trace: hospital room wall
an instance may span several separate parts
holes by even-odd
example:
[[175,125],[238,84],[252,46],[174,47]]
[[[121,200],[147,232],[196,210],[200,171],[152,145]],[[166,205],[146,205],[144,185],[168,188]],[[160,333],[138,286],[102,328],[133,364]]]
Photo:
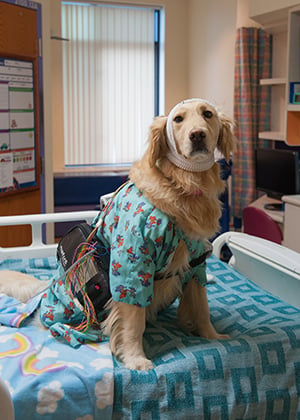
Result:
[[[190,96],[205,97],[218,105],[228,115],[233,116],[234,102],[234,73],[236,29],[240,27],[260,26],[248,17],[250,4],[252,0],[226,0],[221,2],[218,0],[203,1],[195,0],[190,0],[189,17],[189,89]],[[268,0],[259,0],[263,4]]]
[[[214,0],[207,2],[199,0],[161,0],[153,3],[164,6],[165,14],[165,112],[168,112],[173,105],[184,98],[195,96],[205,97],[216,102],[221,106],[225,105],[226,111],[232,114],[233,106],[233,83],[234,43],[237,0],[225,0],[221,2]],[[53,40],[51,44],[52,56],[55,60],[52,64],[53,71],[51,76],[56,79],[53,88],[57,92],[53,98],[56,105],[51,108],[57,110],[53,116],[53,127],[55,127],[55,135],[53,135],[53,172],[62,172],[64,163],[63,158],[63,123],[61,119],[62,113],[59,105],[63,102],[57,98],[62,94],[56,88],[62,84],[59,78],[59,70],[62,64],[58,62],[61,51],[61,43]],[[58,32],[59,12],[58,7],[57,10],[52,9],[52,21]],[[130,3],[145,4],[144,0],[131,0]],[[127,4],[129,0],[118,0]],[[60,0],[54,0],[53,6],[56,2]]]
[[[234,59],[234,50],[237,8],[238,2],[248,0],[212,0],[208,2],[200,0],[161,0],[154,3],[164,5],[166,14],[165,41],[165,109],[166,113],[177,102],[185,98],[198,96],[207,98],[215,102],[223,108],[229,115],[233,115]],[[46,160],[47,199],[46,211],[51,211],[53,207],[53,172],[63,172],[63,123],[61,77],[61,41],[50,39],[51,35],[60,35],[60,0],[37,0],[43,5],[43,25],[44,91],[45,130]],[[144,0],[131,0],[131,3],[144,4]],[[129,0],[119,0],[125,2]]]
[[203,97],[213,102],[229,115],[233,116],[234,62],[235,38],[236,26],[237,0],[226,0],[221,2],[217,0],[204,1],[190,0],[189,21],[190,32],[189,33],[189,92],[190,96]]
[[51,9],[56,1],[60,0],[51,0],[51,4],[48,0],[34,0],[42,5],[42,40],[43,78],[43,102],[42,106],[43,108],[42,112],[44,141],[44,156],[43,169],[45,176],[45,212],[53,212],[53,165],[52,128],[53,124],[52,113],[52,76],[51,43],[50,37],[51,31],[51,23],[49,17],[51,14]]
[[[188,12],[189,0],[161,0],[152,2],[163,6],[165,11],[165,61],[164,65],[165,81],[165,108],[166,112],[178,101],[189,96],[188,85],[188,70],[189,66],[188,49]],[[62,86],[61,79],[61,49],[62,43],[54,40],[51,44],[53,61],[52,66],[52,77],[55,78],[53,101],[54,101],[52,108],[57,110],[53,115],[53,127],[55,127],[55,134],[53,137],[53,169],[54,173],[60,173],[64,171],[63,129],[62,112],[60,104],[62,104],[62,91],[57,88]],[[56,10],[52,9],[52,23],[56,26],[55,31],[58,34],[60,30],[57,23],[61,20],[59,10],[56,6]],[[145,4],[144,0],[118,0],[119,3]],[[60,0],[55,0],[57,6]],[[109,2],[116,3],[113,1],[107,1]]]

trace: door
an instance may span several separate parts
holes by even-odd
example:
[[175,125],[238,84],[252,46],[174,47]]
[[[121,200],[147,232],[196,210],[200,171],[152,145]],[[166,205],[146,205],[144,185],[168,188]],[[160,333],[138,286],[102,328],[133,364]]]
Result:
[[[2,106],[0,123],[0,216],[37,213],[41,213],[41,187],[40,183],[41,169],[40,145],[41,135],[39,92],[39,81],[40,61],[39,54],[40,10],[41,6],[37,3],[30,1],[30,7],[25,7],[28,3],[23,1],[24,6],[18,6],[14,0],[0,1],[0,102]],[[27,245],[31,243],[31,232],[29,226],[0,227],[0,246],[16,246]]]

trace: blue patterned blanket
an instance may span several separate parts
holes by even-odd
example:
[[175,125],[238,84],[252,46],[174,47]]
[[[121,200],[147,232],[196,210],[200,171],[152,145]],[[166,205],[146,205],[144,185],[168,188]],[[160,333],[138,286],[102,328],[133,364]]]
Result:
[[144,339],[147,356],[154,360],[155,369],[149,372],[130,372],[115,360],[115,374],[114,419],[139,419],[143,418],[158,419],[237,419],[275,419],[279,420],[300,419],[300,310],[292,307],[259,288],[225,264],[212,257],[208,261],[208,269],[215,277],[216,283],[208,286],[208,294],[212,321],[218,331],[230,335],[230,340],[211,341],[186,335],[176,327],[176,305],[160,315],[156,323],[148,325]]
[[[300,419],[300,311],[259,288],[225,264],[213,257],[208,260],[208,271],[215,276],[215,283],[207,286],[212,320],[218,331],[229,334],[231,338],[225,341],[212,341],[184,334],[176,325],[176,303],[168,310],[160,314],[156,322],[148,324],[143,340],[147,356],[153,360],[155,368],[148,372],[129,371],[111,356],[107,343],[85,345],[76,350],[54,340],[47,331],[37,331],[35,327],[27,325],[19,329],[0,326],[0,374],[9,386],[14,402],[17,418],[28,419],[120,419],[273,419]],[[9,268],[31,273],[40,278],[46,278],[57,267],[54,259],[21,261],[0,261],[0,269]]]
[[[48,331],[29,324],[25,325],[20,328],[15,328],[0,326],[0,375],[7,384],[13,399],[16,419],[29,420],[51,419],[60,420],[72,420],[111,419],[114,390],[113,360],[108,341],[100,343],[91,343],[76,349],[54,339]],[[0,269],[10,269],[17,270],[34,275],[40,279],[47,280],[51,278],[57,267],[55,258],[16,260],[0,261]],[[15,300],[2,294],[0,298],[0,319],[1,317],[1,309],[13,304]]]

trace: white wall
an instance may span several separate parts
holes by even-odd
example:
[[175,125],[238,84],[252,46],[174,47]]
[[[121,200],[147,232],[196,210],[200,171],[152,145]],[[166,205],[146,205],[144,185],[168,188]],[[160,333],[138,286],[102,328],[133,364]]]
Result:
[[261,25],[253,20],[249,18],[250,14],[249,10],[250,6],[249,3],[251,3],[251,0],[237,0],[237,13],[236,26],[237,28],[244,27],[261,27]]
[[[54,173],[58,168],[62,169],[64,166],[64,127],[63,104],[62,79],[62,45],[64,41],[53,39],[51,41],[51,67],[52,71],[51,75],[52,91],[52,96],[51,98],[52,102],[51,106],[53,119],[52,117],[53,134],[52,139],[53,157],[53,167]],[[51,12],[50,16],[51,26],[51,36],[61,37],[61,0],[51,0]]]
[[[188,10],[187,5],[190,0],[161,0],[153,2],[156,5],[160,5],[164,7],[166,16],[165,27],[165,108],[166,112],[177,102],[188,95],[188,33],[187,29],[188,21]],[[61,43],[58,41],[52,41],[52,75],[53,95],[52,99],[53,115],[53,168],[54,172],[62,172],[64,168],[63,133],[63,121],[62,98],[61,86],[62,82],[61,75]],[[58,5],[59,0],[51,0],[51,9],[51,27],[56,36],[60,34],[60,11]],[[117,0],[121,3],[146,4],[144,0]],[[106,1],[115,3],[113,0]],[[153,3],[149,0],[148,4]]]
[[[166,19],[165,24],[165,109],[166,113],[180,100],[190,97],[204,97],[219,105],[228,115],[233,115],[234,61],[235,36],[237,9],[237,0],[209,0],[159,0],[154,3],[164,7]],[[53,164],[53,172],[60,172],[64,170],[63,139],[63,119],[61,81],[61,42],[52,40],[49,44],[52,70],[49,78],[52,84],[52,94],[50,106],[53,116],[52,124]],[[51,7],[47,0],[39,0],[51,8],[51,26],[50,30],[51,34],[60,35],[60,0],[51,0]],[[131,0],[130,3],[139,4],[145,4],[144,0]],[[117,0],[121,2],[128,3],[128,0]],[[47,24],[49,27],[49,14],[47,13],[48,19]],[[52,118],[49,111],[47,118]]]
[[[190,97],[203,97],[215,103],[231,116],[233,115],[234,75],[235,37],[237,16],[243,16],[247,7],[242,8],[240,2],[248,4],[248,0],[209,0],[158,0],[153,3],[164,7],[166,16],[165,29],[165,110],[166,114],[180,100]],[[52,40],[48,45],[50,49],[51,67],[49,78],[52,84],[52,93],[50,106],[53,116],[52,124],[53,162],[53,172],[63,172],[63,119],[61,81],[61,42]],[[48,0],[39,0],[51,8],[51,25],[48,17],[47,26],[51,26],[50,30],[52,34],[60,35],[60,0],[51,0],[51,7]],[[139,4],[145,4],[145,0],[131,0],[130,3]],[[51,111],[45,117],[51,119]],[[128,3],[128,0],[118,0],[119,2]]]
[[189,96],[206,98],[222,108],[228,115],[233,115],[234,73],[235,38],[236,26],[237,0],[212,0],[208,1],[190,0],[189,19]]
[[50,31],[50,23],[49,16],[51,13],[51,6],[49,0],[34,0],[42,5],[42,45],[43,67],[43,90],[44,132],[45,164],[44,168],[45,172],[45,176],[46,212],[53,212],[53,164],[52,141],[52,83],[51,54]]
[[[256,23],[248,19],[248,8],[251,15],[267,13],[278,8],[285,8],[299,4],[300,0],[158,0],[153,2],[164,7],[166,12],[165,67],[165,108],[166,114],[176,102],[188,97],[204,97],[214,102],[230,115],[233,115],[235,34],[237,26],[248,26]],[[63,122],[61,76],[61,42],[50,39],[51,35],[60,35],[60,0],[34,0],[42,4],[44,91],[44,113],[46,184],[46,211],[53,211],[53,172],[61,172],[63,168]],[[124,3],[149,4],[153,0],[117,0]]]

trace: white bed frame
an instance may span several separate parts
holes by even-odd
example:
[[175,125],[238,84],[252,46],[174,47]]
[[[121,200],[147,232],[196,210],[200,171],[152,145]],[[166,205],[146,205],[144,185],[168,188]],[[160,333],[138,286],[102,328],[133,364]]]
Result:
[[215,239],[213,243],[213,252],[219,258],[223,244],[227,244],[233,254],[229,262],[230,265],[257,285],[294,306],[300,309],[300,254],[281,245],[260,238],[237,232],[226,232]]
[[[215,239],[213,243],[214,255],[219,257],[224,244],[228,245],[233,255],[228,263],[246,277],[261,287],[300,309],[300,254],[294,251],[272,242],[260,238],[237,232],[226,232]],[[0,226],[27,225],[31,225],[32,235],[32,242],[29,246],[0,248],[0,259],[44,257],[56,256],[57,243],[45,244],[42,239],[43,226],[49,223],[77,221],[82,220],[89,222],[97,216],[98,211],[79,211],[77,212],[70,212],[39,214],[29,215],[7,216],[0,217]]]
[[[236,232],[226,232],[215,239],[213,243],[213,253],[219,258],[223,245],[227,244],[233,254],[229,262],[232,267],[256,284],[300,309],[300,254],[282,246],[256,237]],[[0,260],[16,258],[35,258],[56,256],[57,243],[45,244],[42,239],[43,225],[48,223],[65,222],[84,220],[89,222],[99,213],[95,211],[82,211],[80,212],[54,213],[31,215],[9,216],[0,216],[0,226],[30,225],[32,232],[32,242],[29,246],[21,247],[10,247],[6,248],[0,247]],[[7,410],[5,420],[14,420],[13,404],[5,383],[0,381],[0,406],[2,410]]]
[[70,212],[52,213],[27,215],[7,216],[0,217],[0,226],[29,225],[31,226],[32,237],[32,241],[29,246],[0,248],[0,259],[20,258],[32,258],[56,256],[57,243],[45,244],[43,241],[43,226],[47,224],[58,222],[62,222],[79,221],[83,220],[90,223],[97,215],[98,211],[92,211],[84,211]]

